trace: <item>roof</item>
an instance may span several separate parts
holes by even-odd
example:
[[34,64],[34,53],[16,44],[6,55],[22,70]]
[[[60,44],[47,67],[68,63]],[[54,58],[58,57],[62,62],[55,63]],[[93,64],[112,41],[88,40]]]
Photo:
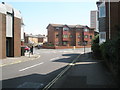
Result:
[[24,35],[28,37],[39,38],[45,38],[47,36],[43,35],[39,35],[41,34],[35,35],[30,34],[26,34]]
[[63,24],[50,24],[51,26],[56,27],[63,27]]
[[50,24],[46,27],[48,28],[50,25],[54,27],[61,27],[68,26],[70,28],[82,28],[86,26],[80,25],[73,25],[61,24]]
[[6,14],[6,7],[2,4],[0,4],[0,13]]
[[0,13],[7,14],[8,13],[13,14],[13,10],[14,12],[14,17],[20,18],[20,20],[22,16],[21,15],[20,11],[12,7],[12,5],[2,2],[1,4],[0,2]]

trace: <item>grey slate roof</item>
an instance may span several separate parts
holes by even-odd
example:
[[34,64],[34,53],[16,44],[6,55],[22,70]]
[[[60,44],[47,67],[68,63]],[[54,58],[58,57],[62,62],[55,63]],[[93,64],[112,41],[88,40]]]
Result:
[[[80,25],[73,25],[61,24],[49,24],[48,26],[50,25],[54,27],[59,27],[68,26],[70,28],[82,28],[86,26]],[[47,27],[47,28],[48,28],[49,27]]]

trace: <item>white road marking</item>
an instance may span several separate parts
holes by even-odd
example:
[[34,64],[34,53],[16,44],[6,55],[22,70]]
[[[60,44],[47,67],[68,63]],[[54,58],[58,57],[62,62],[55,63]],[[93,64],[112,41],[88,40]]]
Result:
[[50,61],[52,61],[60,58],[61,57],[57,57],[50,59]]
[[40,65],[44,63],[45,62],[41,62],[41,63],[36,64],[32,66],[30,66],[20,70],[18,71],[23,71],[34,67]]
[[82,54],[79,55],[74,59],[72,63],[68,64],[68,66],[63,70],[50,82],[41,90],[48,90],[58,79],[62,77],[65,72],[69,70],[72,65],[74,65],[74,64],[76,61],[81,55]]

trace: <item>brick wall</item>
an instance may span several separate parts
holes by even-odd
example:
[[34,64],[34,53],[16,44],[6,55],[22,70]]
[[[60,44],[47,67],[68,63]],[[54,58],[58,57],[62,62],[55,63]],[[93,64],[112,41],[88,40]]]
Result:
[[[75,36],[76,33],[74,29],[72,29],[69,31],[69,41],[70,41],[69,45],[72,46],[76,46],[76,34]],[[71,34],[72,36],[71,38],[70,36]]]
[[1,13],[0,14],[0,59],[2,59],[6,57],[6,15]]
[[[76,36],[75,34],[76,38],[76,46],[80,46],[78,43],[79,42],[81,42],[81,46],[82,44],[83,40],[81,39],[83,38],[82,31],[80,30],[76,30]],[[80,36],[80,37],[79,38],[79,36]]]
[[119,19],[118,19],[120,16],[118,15],[119,11],[118,13],[119,7],[119,3],[117,2],[112,2],[111,5],[111,39],[115,38],[118,32],[117,31],[117,26],[120,26],[118,25]]
[[14,57],[18,57],[21,56],[21,19],[14,17]]
[[51,26],[49,26],[48,31],[48,40],[49,44],[50,42],[55,43],[55,35],[54,28]]
[[[59,27],[59,29],[57,29],[54,27],[50,25],[49,25],[47,29],[48,29],[48,43],[50,43],[50,42],[55,45],[58,46],[63,46],[63,43],[64,41],[68,43],[67,44],[66,46],[79,46],[83,45],[83,35],[82,34],[83,30],[76,30],[76,28],[69,28],[71,29],[67,31],[63,31],[63,27]],[[93,38],[94,36],[94,30],[90,30],[90,33],[88,30],[88,40],[87,38],[88,44],[86,45],[90,45],[92,40],[91,38],[90,40],[90,36],[91,34]],[[63,35],[68,35],[68,37],[67,38],[63,38]]]
[[44,42],[44,38],[38,38],[38,43],[43,43]]
[[38,38],[36,37],[28,37],[28,40],[29,42],[38,43]]

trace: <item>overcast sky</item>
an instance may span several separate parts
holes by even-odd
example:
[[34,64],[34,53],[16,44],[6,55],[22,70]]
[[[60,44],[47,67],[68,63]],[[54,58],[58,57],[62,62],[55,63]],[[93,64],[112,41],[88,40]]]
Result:
[[22,16],[24,21],[25,27],[25,31],[26,33],[41,34],[47,34],[47,30],[46,27],[47,27],[49,23],[56,24],[75,24],[86,25],[90,26],[90,11],[93,10],[97,10],[96,1],[96,0],[79,0],[81,1],[75,0],[66,0],[66,2],[62,1],[58,2],[54,0],[49,0],[51,1],[45,0],[43,3],[42,0],[37,1],[33,0],[26,2],[22,2],[27,0],[21,0],[21,3],[20,0],[18,0],[19,2],[14,2],[14,0],[9,0],[8,4],[9,3],[10,4],[15,8],[21,11]]

